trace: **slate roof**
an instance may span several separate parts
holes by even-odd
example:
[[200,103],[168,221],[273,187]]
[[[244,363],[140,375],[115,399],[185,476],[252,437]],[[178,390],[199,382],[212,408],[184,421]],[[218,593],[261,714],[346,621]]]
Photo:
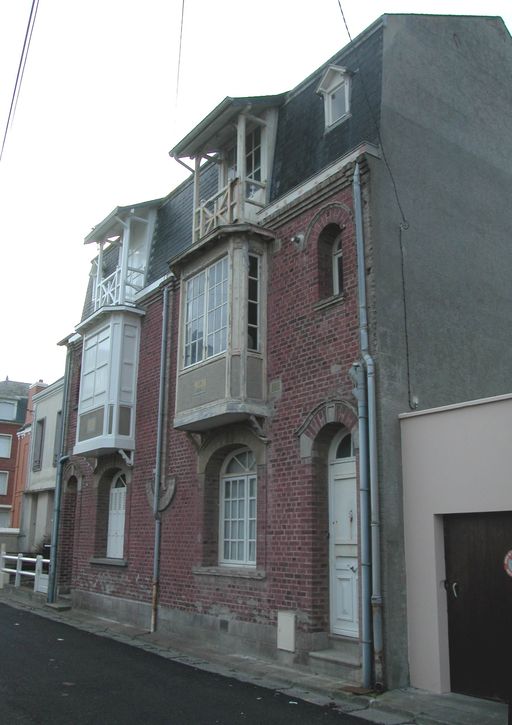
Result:
[[17,382],[15,381],[5,380],[0,382],[0,399],[3,400],[18,401],[16,420],[7,422],[16,423],[20,425],[24,424],[28,398],[28,391],[30,387],[30,383]]
[[[338,159],[364,141],[378,143],[381,99],[383,22],[381,18],[319,68],[290,92],[273,96],[226,98],[176,145],[169,153],[175,157],[207,151],[222,139],[225,128],[244,106],[278,107],[278,123],[269,201],[273,201]],[[117,213],[135,207],[159,204],[156,224],[150,249],[146,286],[169,273],[168,262],[192,244],[193,180],[192,175],[163,199],[116,209],[85,238],[88,243],[106,230],[110,233],[113,219]],[[345,66],[352,74],[350,118],[326,132],[323,99],[316,92],[321,79],[329,65]],[[202,166],[200,198],[207,199],[217,191],[218,171],[215,162],[207,162]],[[106,274],[114,270],[118,259],[118,247],[112,246],[104,250],[104,265]],[[92,313],[92,280],[89,280],[82,320]]]
[[[381,21],[377,21],[359,37],[330,59],[291,92],[279,112],[278,126],[270,195],[270,202],[286,193],[292,188],[314,175],[364,141],[378,143],[378,126],[380,119],[382,72],[382,47],[383,27]],[[326,132],[325,128],[323,99],[316,91],[321,80],[329,65],[343,66],[352,72],[350,118]]]

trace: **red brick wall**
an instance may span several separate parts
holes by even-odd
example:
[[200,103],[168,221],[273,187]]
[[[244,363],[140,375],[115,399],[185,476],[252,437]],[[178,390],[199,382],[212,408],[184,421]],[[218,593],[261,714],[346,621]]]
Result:
[[3,435],[11,436],[11,443],[10,456],[7,458],[0,458],[0,471],[7,471],[8,475],[8,483],[6,495],[0,495],[0,505],[12,505],[14,493],[16,464],[19,442],[16,434],[20,428],[20,424],[3,422],[0,425],[0,434]]
[[[311,205],[290,221],[274,228],[280,243],[269,257],[267,350],[268,381],[281,380],[281,395],[273,400],[273,414],[264,427],[268,438],[267,463],[258,469],[258,534],[257,567],[267,574],[262,580],[192,573],[193,568],[217,565],[218,474],[226,449],[213,458],[203,477],[197,474],[197,451],[184,433],[172,429],[178,338],[179,287],[171,296],[171,362],[166,401],[167,475],[177,477],[177,490],[171,505],[162,515],[160,603],[192,612],[227,613],[249,622],[274,622],[279,608],[301,611],[300,626],[312,632],[326,629],[328,611],[327,474],[327,446],[340,425],[325,426],[320,433],[313,458],[300,458],[297,430],[320,402],[351,398],[352,384],[346,372],[358,357],[358,319],[356,253],[352,214],[352,191],[349,184],[321,204]],[[104,567],[89,563],[90,557],[99,553],[98,530],[102,528],[100,496],[91,467],[84,462],[76,464],[84,480],[77,500],[74,539],[74,587],[150,602],[151,592],[154,523],[145,488],[154,476],[162,309],[161,291],[145,304],[146,313],[142,323],[138,381],[135,464],[128,484],[125,541],[126,568]],[[320,307],[326,293],[325,270],[317,244],[321,231],[331,223],[343,228],[344,297]],[[71,386],[72,412],[68,443],[74,442],[80,354],[77,349]],[[290,240],[297,233],[305,236],[299,245]],[[355,425],[355,417],[346,416],[347,425]]]

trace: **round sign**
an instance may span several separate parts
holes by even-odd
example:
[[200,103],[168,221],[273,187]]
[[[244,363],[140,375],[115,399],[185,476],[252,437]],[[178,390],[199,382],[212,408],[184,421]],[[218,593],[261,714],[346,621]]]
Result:
[[504,569],[508,576],[512,577],[512,550],[509,550],[506,555],[504,559]]

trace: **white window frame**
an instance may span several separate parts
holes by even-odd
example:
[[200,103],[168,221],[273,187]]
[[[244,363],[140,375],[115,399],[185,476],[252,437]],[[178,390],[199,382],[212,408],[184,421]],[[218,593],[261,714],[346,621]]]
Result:
[[335,239],[332,245],[332,275],[333,295],[339,295],[343,294],[343,259],[342,236],[341,232]]
[[4,528],[11,528],[11,516],[12,508],[13,507],[9,506],[0,505],[0,514],[7,514],[7,524],[8,525],[4,526],[2,524],[0,520],[0,529]]
[[[6,496],[8,492],[9,472],[7,471],[0,471],[0,496]],[[5,482],[5,486],[2,486],[2,480],[6,481]]]
[[[225,462],[220,480],[219,503],[219,564],[223,566],[246,567],[255,567],[257,552],[257,480],[256,465],[253,452],[249,449],[244,448],[230,454]],[[228,472],[229,465],[235,458],[241,465],[240,472]],[[243,459],[252,460],[253,465],[249,467],[243,465]],[[228,491],[230,496],[225,496]]]
[[8,452],[6,456],[2,455],[0,450],[0,458],[4,458],[8,459],[11,457],[12,447],[12,435],[6,434],[0,434],[0,440],[8,440]]
[[[331,65],[325,73],[320,84],[317,89],[317,93],[323,97],[324,103],[325,128],[328,130],[349,117],[351,113],[351,75],[345,67]],[[344,95],[344,112],[338,115],[334,112],[335,102],[335,95],[341,90]]]
[[[184,313],[183,368],[188,368],[226,352],[228,346],[229,324],[229,305],[230,295],[229,274],[230,262],[229,255],[225,255],[188,279],[186,285]],[[222,270],[220,280],[214,279],[214,270]],[[213,344],[211,348],[209,342],[213,336]],[[216,296],[218,291],[220,298]]]
[[[81,375],[80,394],[80,406],[81,412],[88,410],[92,410],[105,404],[107,400],[109,385],[110,370],[112,353],[112,333],[111,326],[108,325],[85,336]],[[108,350],[103,358],[98,361],[98,354],[100,343],[108,342]],[[92,385],[91,390],[86,397],[84,394],[86,380],[92,378]],[[90,352],[94,357],[94,364],[86,363]]]
[[[12,400],[0,399],[0,420],[11,421],[15,421],[17,413],[17,402]],[[1,405],[12,406],[13,411],[13,415],[8,417],[3,416],[1,410]]]
[[124,536],[126,516],[126,499],[127,487],[125,474],[120,470],[113,478],[112,482],[109,489],[109,497],[107,531],[107,541],[106,554],[107,558],[123,559],[124,549]]
[[84,337],[77,426],[74,453],[79,454],[98,448],[122,448],[128,450],[134,449],[135,419],[140,333],[139,311],[134,315],[132,311],[122,310],[109,316],[108,323],[102,319],[102,324],[87,332]]

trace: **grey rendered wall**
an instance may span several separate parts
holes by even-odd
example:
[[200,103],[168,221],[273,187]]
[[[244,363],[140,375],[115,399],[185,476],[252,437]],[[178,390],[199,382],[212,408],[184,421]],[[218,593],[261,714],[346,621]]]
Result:
[[402,281],[399,228],[401,217],[385,163],[371,160],[371,226],[374,257],[375,307],[372,311],[379,403],[378,409],[383,550],[383,587],[385,602],[385,639],[388,687],[407,683],[405,577],[404,573],[402,492],[398,414],[409,410],[404,300],[406,305],[411,395],[417,398],[419,409],[510,392],[512,384],[508,360],[512,344],[512,315],[510,273],[512,265],[512,205],[509,197],[512,179],[512,40],[501,20],[494,18],[417,16],[385,16],[381,136],[409,228],[403,232],[405,290]]

